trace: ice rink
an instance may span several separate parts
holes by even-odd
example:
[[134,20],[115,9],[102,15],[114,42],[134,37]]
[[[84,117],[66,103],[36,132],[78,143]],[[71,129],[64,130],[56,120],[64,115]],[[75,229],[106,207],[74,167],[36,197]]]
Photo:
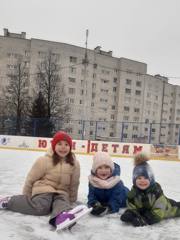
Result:
[[[0,225],[1,239],[6,240],[10,239],[17,240],[68,240],[72,239],[93,240],[97,239],[108,240],[118,239],[127,240],[137,239],[138,240],[176,240],[180,239],[180,218],[166,220],[156,225],[137,228],[125,225],[119,220],[120,216],[124,209],[121,209],[119,213],[110,215],[100,218],[94,217],[89,215],[80,220],[74,227],[71,232],[62,232],[60,235],[53,231],[52,231],[48,223],[49,216],[41,217],[24,215],[8,211],[0,210]],[[26,175],[36,158],[46,153],[43,152],[36,152],[17,150],[6,150],[0,149],[0,195],[11,195],[21,193]],[[158,160],[149,162],[153,168],[156,180],[160,183],[166,195],[170,198],[180,201],[180,162],[168,161],[156,161]],[[88,176],[91,170],[92,156],[84,155],[76,155],[80,162],[81,168],[81,179],[79,191],[78,200],[86,204],[87,200],[88,182]],[[121,178],[124,182],[124,184],[130,188],[132,184],[132,174],[133,164],[132,159],[122,158],[113,158],[114,161],[120,164],[121,168]]]

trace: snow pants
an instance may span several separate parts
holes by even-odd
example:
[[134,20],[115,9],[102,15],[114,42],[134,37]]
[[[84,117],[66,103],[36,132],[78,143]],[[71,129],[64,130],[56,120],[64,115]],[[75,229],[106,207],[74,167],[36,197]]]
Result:
[[55,226],[55,219],[58,214],[64,211],[70,210],[71,206],[69,201],[67,197],[63,194],[49,193],[42,193],[44,194],[39,194],[34,196],[30,198],[28,196],[24,195],[18,195],[12,196],[7,205],[7,210],[12,210],[10,211],[18,212],[24,214],[40,216],[51,214],[50,217],[49,223],[54,226]]

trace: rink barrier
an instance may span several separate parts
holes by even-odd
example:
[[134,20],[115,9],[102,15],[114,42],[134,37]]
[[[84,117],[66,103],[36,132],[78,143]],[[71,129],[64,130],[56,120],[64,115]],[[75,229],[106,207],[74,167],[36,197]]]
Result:
[[[132,157],[137,153],[142,151],[147,153],[150,157],[150,159],[157,160],[165,160],[180,161],[180,146],[170,146],[135,143],[110,142],[101,141],[81,140],[73,140],[72,151],[77,154],[87,154],[92,155],[98,151],[108,152],[111,156],[118,157],[128,158]],[[51,145],[51,138],[33,137],[20,136],[0,135],[0,149],[18,150],[33,151],[39,151],[46,152]]]

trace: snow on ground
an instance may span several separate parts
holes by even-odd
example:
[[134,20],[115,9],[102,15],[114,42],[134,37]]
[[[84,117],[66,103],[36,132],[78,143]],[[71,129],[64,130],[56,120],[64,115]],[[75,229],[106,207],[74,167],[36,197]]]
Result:
[[[100,218],[94,217],[89,215],[80,220],[74,227],[71,232],[67,231],[59,234],[53,231],[52,230],[48,223],[49,216],[38,217],[36,216],[30,216],[3,210],[0,210],[0,231],[1,239],[6,240],[55,240],[59,239],[66,240],[80,240],[93,240],[97,239],[110,240],[117,239],[130,240],[134,239],[141,240],[176,240],[180,239],[180,218],[166,220],[156,225],[137,228],[123,224],[119,219],[120,215],[125,209],[121,209],[119,213],[113,214]],[[0,195],[9,195],[21,193],[23,184],[27,173],[32,165],[36,158],[45,153],[40,152],[18,151],[4,150],[0,149]],[[160,161],[149,161],[154,171],[156,179],[161,185],[166,195],[180,202],[180,162]],[[87,199],[88,183],[88,176],[91,168],[92,160],[92,156],[77,155],[81,166],[81,181],[79,191],[79,201],[86,203]],[[113,160],[121,165],[121,178],[124,182],[126,186],[131,187],[132,170],[133,166],[131,159],[115,158]]]

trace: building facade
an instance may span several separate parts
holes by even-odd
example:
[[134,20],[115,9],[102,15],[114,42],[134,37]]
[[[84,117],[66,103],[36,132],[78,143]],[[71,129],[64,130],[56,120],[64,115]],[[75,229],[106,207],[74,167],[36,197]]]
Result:
[[32,91],[36,86],[35,78],[37,70],[37,66],[50,50],[57,58],[59,66],[59,73],[61,81],[65,87],[65,93],[67,100],[70,105],[72,119],[68,124],[69,130],[73,137],[77,139],[93,139],[96,134],[96,139],[100,139],[129,142],[137,141],[167,144],[177,144],[179,140],[180,108],[180,86],[176,86],[168,83],[168,79],[159,75],[154,76],[147,74],[147,64],[129,59],[123,58],[116,58],[112,56],[112,51],[103,51],[99,45],[93,50],[71,45],[69,44],[36,39],[26,39],[26,33],[22,32],[21,34],[11,33],[6,29],[4,29],[4,36],[0,36],[0,96],[2,96],[4,87],[8,84],[7,78],[7,74],[13,70],[18,57],[21,56],[26,64],[29,74],[29,90],[32,95]]

